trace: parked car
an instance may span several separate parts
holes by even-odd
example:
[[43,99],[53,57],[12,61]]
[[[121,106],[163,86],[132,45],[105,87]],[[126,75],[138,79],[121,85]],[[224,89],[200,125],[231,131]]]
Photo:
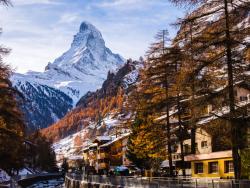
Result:
[[128,176],[129,174],[129,169],[127,167],[123,166],[118,166],[116,167],[115,167],[114,171],[115,175],[117,175],[120,176],[118,175],[123,176]]

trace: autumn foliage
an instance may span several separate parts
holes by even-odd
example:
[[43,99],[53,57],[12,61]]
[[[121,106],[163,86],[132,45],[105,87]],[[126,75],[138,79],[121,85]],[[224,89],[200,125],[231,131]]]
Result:
[[88,93],[83,97],[79,101],[75,109],[71,111],[63,118],[59,121],[53,125],[45,129],[41,130],[42,134],[46,136],[46,137],[55,141],[81,130],[87,126],[92,122],[98,122],[102,118],[112,113],[119,113],[125,110],[123,105],[125,98],[125,94],[126,90],[123,85],[123,79],[126,74],[135,68],[132,62],[128,61],[116,74],[112,73],[109,73],[106,80],[104,82],[102,88],[96,91],[97,92]]

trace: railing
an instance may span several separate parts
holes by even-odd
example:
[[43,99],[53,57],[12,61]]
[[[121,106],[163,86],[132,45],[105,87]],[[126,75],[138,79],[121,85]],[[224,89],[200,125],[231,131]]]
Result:
[[[250,188],[250,180],[239,180],[241,181],[233,180],[211,179],[203,179],[181,178],[172,178],[158,177],[154,177],[146,178],[148,177],[122,176],[104,176],[94,175],[88,176],[72,174],[67,174],[66,177],[67,181],[72,181],[74,182],[78,181],[79,187],[81,182],[84,182],[90,184],[97,184],[117,186],[128,187],[138,187],[138,188],[142,187],[159,188],[163,187],[170,188]],[[70,183],[66,184],[66,188],[71,188]]]

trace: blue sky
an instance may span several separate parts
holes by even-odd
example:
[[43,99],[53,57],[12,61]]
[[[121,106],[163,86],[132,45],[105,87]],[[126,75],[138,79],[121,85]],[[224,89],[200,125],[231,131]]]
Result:
[[177,18],[184,16],[184,10],[175,7],[166,0],[12,0],[13,7],[0,7],[0,25],[3,29],[3,33],[0,37],[0,43],[12,49],[11,54],[4,60],[19,72],[26,72],[27,70],[42,71],[48,62],[53,62],[54,59],[58,57],[69,48],[74,34],[76,34],[82,21],[87,21],[93,24],[101,31],[106,44],[113,52],[118,53],[125,58],[129,58],[138,59],[139,56],[144,56],[145,52],[148,48],[149,44],[154,41],[154,35],[160,30],[168,28],[173,37],[175,29],[168,25],[174,22]]

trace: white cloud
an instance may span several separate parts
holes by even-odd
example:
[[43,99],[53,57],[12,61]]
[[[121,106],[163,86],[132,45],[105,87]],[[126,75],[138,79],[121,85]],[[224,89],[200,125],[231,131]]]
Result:
[[4,44],[12,49],[11,53],[4,60],[6,62],[11,64],[13,68],[17,68],[17,72],[21,72],[23,73],[28,70],[43,71],[48,62],[53,60],[61,55],[65,51],[69,48],[69,44],[73,38],[65,36],[59,32],[52,31],[50,35],[43,36],[42,34],[40,37],[21,38],[10,40],[11,39],[5,40],[1,40]]
[[[12,8],[0,8],[0,12],[3,13],[0,18],[0,24],[3,28],[3,34],[0,39],[2,44],[12,49],[12,50],[9,56],[5,57],[5,62],[10,63],[13,68],[17,68],[17,72],[25,72],[28,70],[43,71],[48,61],[52,61],[63,53],[69,46],[72,39],[73,33],[64,24],[58,25],[58,16],[53,12],[54,19],[46,20],[43,22],[41,22],[41,16],[44,10],[39,7],[34,8],[29,12],[25,6],[15,6]],[[51,14],[51,11],[47,10],[46,14]],[[29,3],[33,3],[30,0]],[[44,3],[46,1],[41,1]],[[54,11],[54,9],[50,10]]]
[[143,0],[112,0],[114,1],[105,2],[98,4],[103,7],[107,7],[122,6],[129,5],[133,5],[143,2]]
[[14,6],[17,5],[26,5],[41,4],[56,4],[60,3],[55,1],[49,0],[16,0],[12,2]]
[[79,20],[80,17],[79,14],[75,13],[65,13],[61,15],[59,20],[58,23],[60,24],[67,23],[65,24],[70,24],[75,22]]
[[[118,10],[136,10],[148,7],[152,2],[151,0],[146,0],[148,1],[142,0],[111,0],[113,1],[108,0],[110,1],[105,1],[100,3],[96,3],[95,6],[101,8],[110,8]],[[153,2],[157,3],[156,1]]]
[[[79,0],[75,1],[63,0],[13,0],[14,7],[6,8],[0,7],[1,16],[0,19],[0,26],[4,28],[0,44],[3,44],[13,50],[9,57],[5,60],[13,65],[13,67],[18,67],[18,72],[24,72],[28,70],[42,71],[47,63],[58,57],[69,48],[73,36],[78,31],[80,23],[84,20],[88,21],[97,27],[102,33],[107,46],[114,52],[120,54],[126,58],[136,58],[143,56],[154,36],[157,31],[163,28],[166,28],[171,19],[177,14],[175,9],[168,7],[165,0],[98,0],[93,1],[89,0]],[[37,4],[42,4],[47,6],[37,6]],[[57,3],[61,5],[53,6]]]

